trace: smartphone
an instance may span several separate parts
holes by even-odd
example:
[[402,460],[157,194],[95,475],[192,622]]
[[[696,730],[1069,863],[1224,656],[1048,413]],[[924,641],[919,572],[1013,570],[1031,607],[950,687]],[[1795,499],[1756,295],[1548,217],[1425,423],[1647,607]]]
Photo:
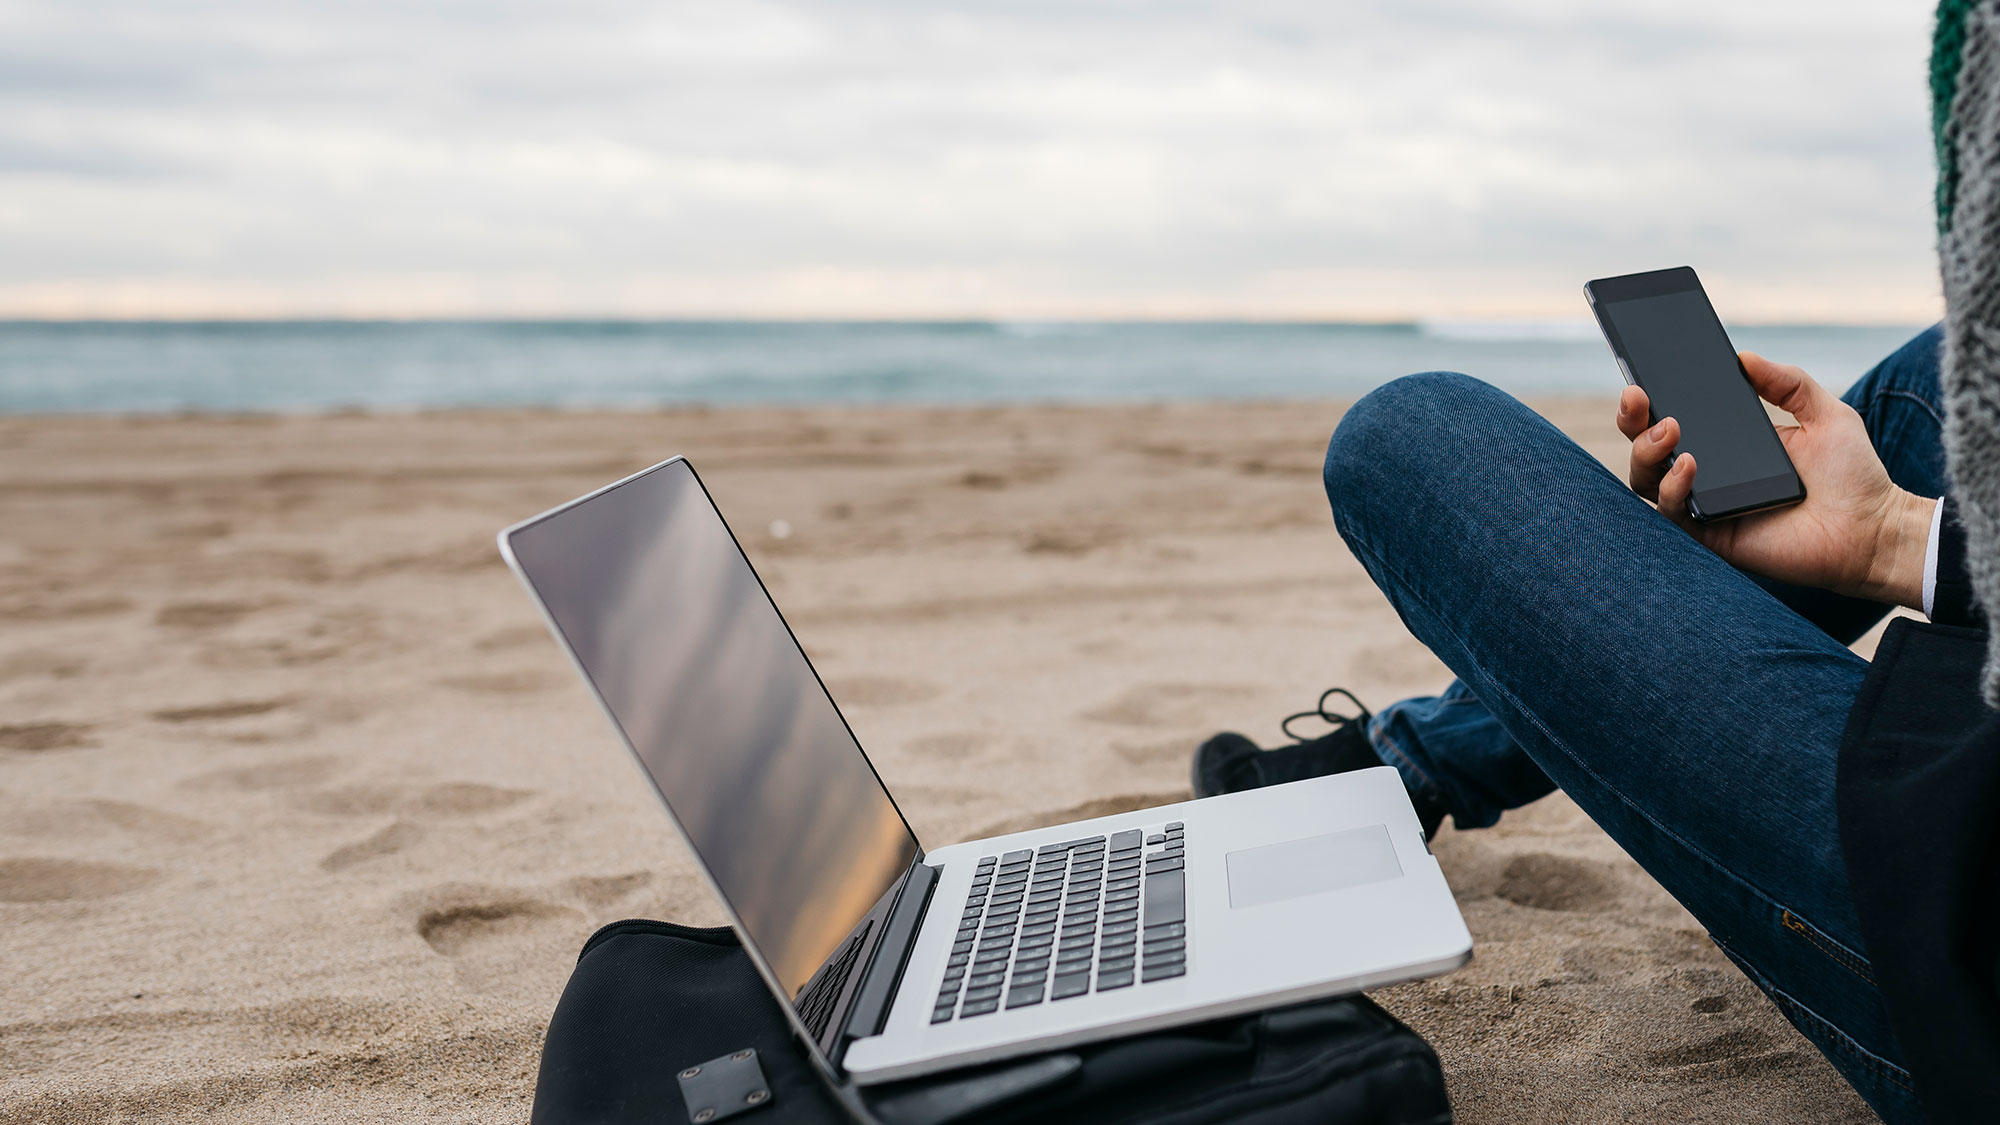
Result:
[[1627,383],[1639,385],[1650,398],[1651,424],[1670,416],[1678,420],[1682,434],[1674,454],[1693,454],[1697,471],[1689,508],[1696,520],[1719,520],[1796,503],[1804,499],[1805,489],[1761,401],[1744,372],[1719,319],[1691,267],[1682,267],[1588,281],[1586,297]]

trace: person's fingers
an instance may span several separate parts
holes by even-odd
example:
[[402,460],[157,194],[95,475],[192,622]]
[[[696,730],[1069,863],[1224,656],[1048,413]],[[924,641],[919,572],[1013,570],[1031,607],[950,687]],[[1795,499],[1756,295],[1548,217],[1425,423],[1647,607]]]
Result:
[[1636,439],[1648,428],[1650,403],[1645,391],[1635,385],[1628,385],[1621,394],[1616,413],[1616,424],[1621,433],[1629,439]]
[[1688,507],[1696,469],[1692,454],[1681,454],[1661,480],[1658,489],[1658,510],[1675,523],[1691,530],[1696,526]]
[[1632,443],[1628,481],[1635,492],[1647,500],[1657,500],[1659,486],[1668,468],[1669,459],[1680,438],[1678,421],[1670,417],[1636,435]]
[[1803,425],[1810,426],[1822,419],[1839,400],[1798,366],[1776,363],[1752,352],[1738,352],[1739,360],[1752,385],[1762,399],[1788,412]]

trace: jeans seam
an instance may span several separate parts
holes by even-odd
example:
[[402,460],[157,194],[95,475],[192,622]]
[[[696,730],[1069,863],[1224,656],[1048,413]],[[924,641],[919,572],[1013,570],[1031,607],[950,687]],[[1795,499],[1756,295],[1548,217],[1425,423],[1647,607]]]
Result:
[[[1770,908],[1789,913],[1787,908],[1763,890],[1737,874],[1695,845],[1667,827],[1589,766],[1559,737],[1546,727],[1532,711],[1521,704],[1509,689],[1495,677],[1487,676],[1515,711],[1525,717],[1562,754],[1631,812],[1728,881],[1747,891]],[[1442,620],[1439,610],[1416,590],[1416,586],[1384,561],[1377,551],[1358,536],[1348,534],[1345,529],[1340,529],[1351,545],[1367,552],[1376,565],[1393,576],[1426,611]],[[1455,638],[1462,653],[1473,666],[1484,672],[1484,667],[1462,640]]]
[[1895,388],[1888,388],[1876,392],[1869,404],[1871,408],[1883,398],[1895,397],[1907,399],[1921,406],[1941,428],[1946,423],[1939,411],[1926,398],[1912,392]]
[[1867,1049],[1838,1026],[1789,993],[1775,986],[1763,972],[1752,965],[1719,938],[1716,943],[1794,1023],[1803,1020],[1818,1028],[1836,1049],[1868,1072],[1893,1084],[1907,1093],[1916,1094],[1911,1077],[1907,1070]]
[[1868,1051],[1839,1028],[1782,990],[1772,987],[1767,992],[1778,1006],[1793,1018],[1803,1018],[1820,1028],[1827,1039],[1855,1064],[1907,1093],[1914,1094],[1915,1090],[1907,1071]]
[[1780,922],[1784,928],[1802,936],[1833,961],[1851,972],[1873,987],[1877,983],[1867,962],[1831,938],[1823,934],[1789,909],[1783,909]]

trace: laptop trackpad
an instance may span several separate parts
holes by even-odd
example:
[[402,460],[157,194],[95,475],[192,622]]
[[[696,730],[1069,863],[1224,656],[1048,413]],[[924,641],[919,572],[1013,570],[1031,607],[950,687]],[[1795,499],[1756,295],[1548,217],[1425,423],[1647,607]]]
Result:
[[1403,873],[1385,824],[1366,827],[1227,853],[1226,862],[1232,909],[1250,907],[1308,895],[1330,892],[1401,877]]

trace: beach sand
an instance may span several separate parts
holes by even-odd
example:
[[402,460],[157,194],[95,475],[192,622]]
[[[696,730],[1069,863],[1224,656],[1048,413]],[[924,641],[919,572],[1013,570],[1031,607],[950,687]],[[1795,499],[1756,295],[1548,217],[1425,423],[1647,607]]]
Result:
[[[583,939],[600,923],[634,915],[710,925],[720,918],[652,798],[494,551],[497,528],[670,455],[694,458],[922,838],[933,844],[1186,798],[1189,751],[1217,728],[1275,743],[1278,718],[1342,684],[1373,706],[1441,688],[1449,674],[1402,626],[1330,527],[1319,463],[1341,403],[970,409],[762,409],[594,414],[520,412],[290,418],[0,419],[0,1121],[517,1122],[527,1117],[542,1031]],[[1560,795],[1477,832],[1444,831],[1435,846],[1478,944],[1469,968],[1378,996],[1437,1045],[1465,1123],[1576,1121],[1840,1122],[1872,1120],[1859,1100],[1706,938],[1701,927]],[[1540,404],[1600,457],[1622,458],[1607,399]]]

